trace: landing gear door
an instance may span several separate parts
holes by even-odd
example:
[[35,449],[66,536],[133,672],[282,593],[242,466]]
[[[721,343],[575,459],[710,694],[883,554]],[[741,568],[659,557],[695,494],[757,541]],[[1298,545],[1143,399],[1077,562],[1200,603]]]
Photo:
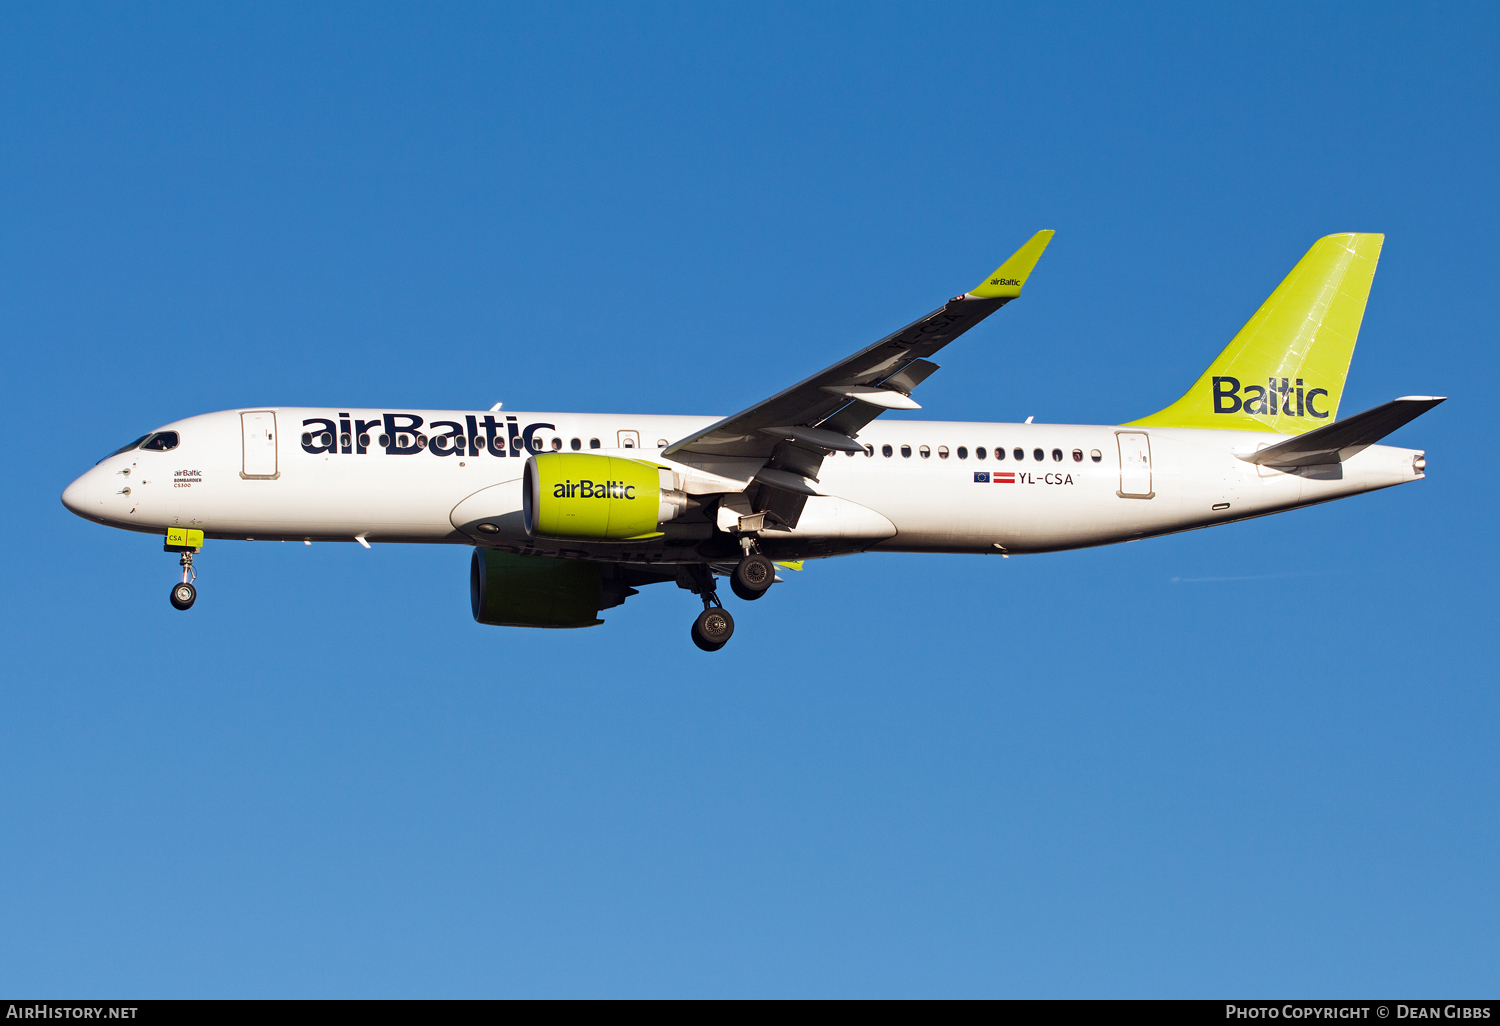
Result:
[[270,411],[242,412],[243,465],[240,477],[247,479],[275,479],[279,477],[277,453],[277,434],[275,413]]
[[1153,498],[1151,457],[1148,434],[1141,432],[1122,432],[1116,432],[1120,458],[1120,486],[1117,493],[1120,497]]

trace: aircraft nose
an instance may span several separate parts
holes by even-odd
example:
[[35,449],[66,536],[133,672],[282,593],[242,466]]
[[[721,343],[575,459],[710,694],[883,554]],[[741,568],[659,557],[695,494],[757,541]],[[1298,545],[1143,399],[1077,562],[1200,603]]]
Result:
[[62,494],[61,501],[67,509],[77,515],[86,516],[90,490],[92,470],[81,476],[69,485]]

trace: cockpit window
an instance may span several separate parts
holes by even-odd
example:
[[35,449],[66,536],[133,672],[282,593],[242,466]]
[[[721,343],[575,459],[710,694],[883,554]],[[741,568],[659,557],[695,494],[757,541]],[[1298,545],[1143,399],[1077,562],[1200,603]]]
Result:
[[171,431],[155,432],[141,446],[141,450],[158,451],[168,451],[176,448],[179,443],[179,436],[177,432]]
[[108,454],[97,462],[103,462],[103,460],[132,450],[138,447],[143,442],[152,436],[148,434],[140,437],[128,444]]

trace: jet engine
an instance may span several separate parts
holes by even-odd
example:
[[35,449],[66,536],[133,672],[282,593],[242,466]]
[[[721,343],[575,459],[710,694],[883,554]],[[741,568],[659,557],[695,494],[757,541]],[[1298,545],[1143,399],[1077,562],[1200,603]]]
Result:
[[593,626],[603,622],[596,616],[601,607],[601,568],[599,563],[519,555],[475,548],[471,564],[471,601],[474,618],[478,623],[503,626],[570,628]]
[[525,555],[476,547],[471,560],[471,602],[474,619],[483,625],[543,628],[581,628],[602,624],[598,612],[621,604],[642,586],[676,580],[675,567],[662,571],[589,561]]
[[529,536],[600,541],[640,541],[662,536],[661,525],[681,515],[691,505],[688,496],[676,487],[672,470],[644,461],[591,453],[542,453],[527,459],[523,482],[523,522]]

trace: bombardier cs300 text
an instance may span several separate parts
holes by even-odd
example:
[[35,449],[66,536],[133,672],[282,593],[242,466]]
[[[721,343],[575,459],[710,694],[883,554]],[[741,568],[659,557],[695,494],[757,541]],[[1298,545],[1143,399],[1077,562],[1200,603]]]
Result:
[[265,407],[204,414],[163,426],[114,452],[66,488],[61,501],[80,517],[127,530],[165,535],[166,550],[181,554],[182,581],[171,589],[171,604],[184,610],[195,602],[193,557],[206,539],[443,543],[471,545],[471,604],[478,623],[522,627],[586,627],[648,583],[674,582],[703,600],[691,637],[702,650],[718,650],[734,630],[715,588],[722,575],[742,600],[758,599],[777,581],[776,565],[861,552],[1037,553],[1114,543],[1241,520],[1422,479],[1424,452],[1373,444],[1444,399],[1408,396],[1341,420],[1335,419],[1384,236],[1351,232],[1320,238],[1183,397],[1155,414],[1118,426],[877,420],[884,411],[919,409],[911,394],[937,369],[936,353],[1018,295],[1054,233],[1042,230],[977,287],[876,343],[735,415],[723,419],[683,416]]

